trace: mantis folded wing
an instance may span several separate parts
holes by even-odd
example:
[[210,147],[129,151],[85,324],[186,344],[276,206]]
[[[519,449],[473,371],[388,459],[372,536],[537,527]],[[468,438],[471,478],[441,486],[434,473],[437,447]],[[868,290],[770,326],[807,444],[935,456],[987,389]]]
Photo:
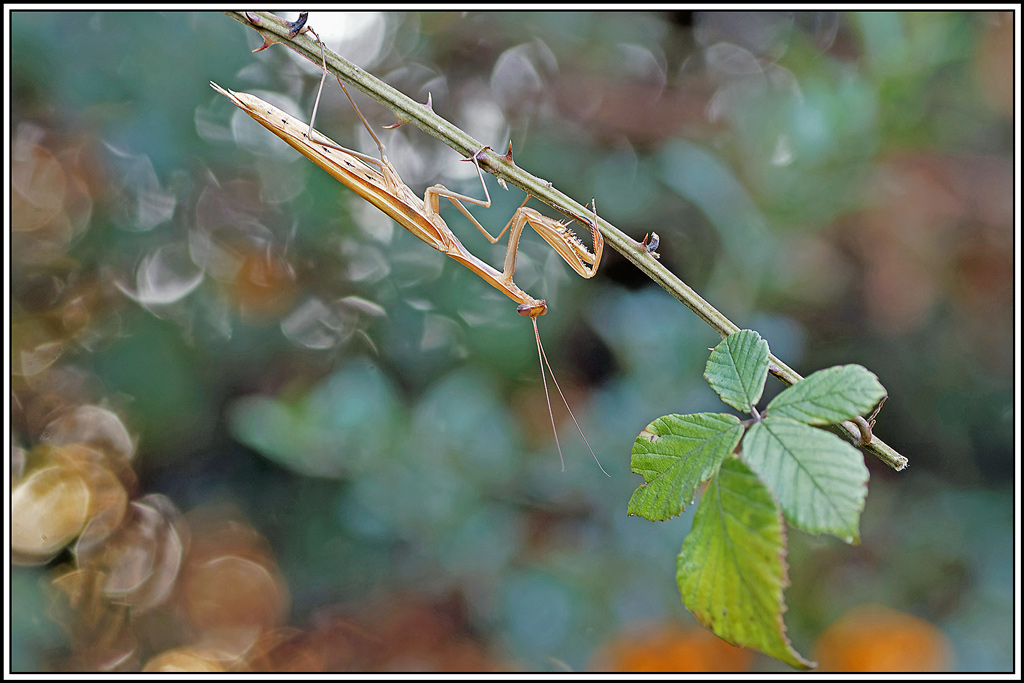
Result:
[[[525,206],[519,208],[497,237],[492,237],[471,215],[461,202],[466,201],[485,207],[490,207],[490,199],[484,184],[486,199],[482,201],[455,193],[440,185],[429,187],[421,201],[406,184],[382,152],[379,160],[338,145],[317,131],[310,129],[302,122],[254,95],[227,90],[212,82],[213,88],[226,96],[244,112],[429,245],[461,263],[519,304],[519,314],[533,317],[547,313],[546,303],[525,293],[513,281],[519,239],[525,226],[530,224],[578,274],[586,278],[592,277],[599,267],[604,241],[594,222],[590,225],[595,251],[590,252],[566,225]],[[438,214],[440,196],[446,197],[461,210],[493,244],[511,227],[504,269],[500,272],[468,251]],[[477,157],[472,157],[482,184],[483,178]]]

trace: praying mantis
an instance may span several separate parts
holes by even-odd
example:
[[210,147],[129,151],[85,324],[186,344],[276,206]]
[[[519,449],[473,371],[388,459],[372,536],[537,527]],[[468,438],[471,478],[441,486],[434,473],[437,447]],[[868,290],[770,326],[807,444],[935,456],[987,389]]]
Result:
[[[595,200],[593,220],[578,215],[576,219],[590,228],[594,251],[588,249],[565,222],[552,219],[525,205],[531,197],[527,197],[495,238],[470,214],[463,201],[489,209],[491,201],[479,162],[485,147],[469,158],[475,165],[484,193],[483,200],[454,192],[441,185],[434,185],[426,190],[422,199],[407,185],[387,159],[384,147],[339,78],[339,84],[378,148],[379,158],[340,146],[313,128],[320,92],[309,125],[251,94],[227,90],[212,82],[211,86],[229,99],[244,112],[427,244],[467,267],[488,283],[518,303],[517,312],[532,320],[551,422],[563,470],[564,466],[546,383],[545,364],[576,426],[595,459],[595,454],[567,403],[546,357],[537,326],[537,317],[547,313],[547,303],[528,294],[513,281],[520,237],[526,226],[530,226],[582,277],[591,279],[598,271],[605,241],[597,228]],[[499,271],[467,250],[438,213],[441,196],[455,205],[492,244],[497,243],[508,230],[509,235],[503,271]]]

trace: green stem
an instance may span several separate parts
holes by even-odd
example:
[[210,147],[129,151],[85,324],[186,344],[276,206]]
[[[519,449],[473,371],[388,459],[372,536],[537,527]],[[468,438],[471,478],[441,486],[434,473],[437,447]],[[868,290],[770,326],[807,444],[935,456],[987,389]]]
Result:
[[[495,176],[522,189],[571,218],[592,216],[587,208],[553,187],[551,183],[536,177],[515,165],[510,159],[488,148],[481,152],[482,144],[437,114],[328,49],[323,48],[327,69],[345,82],[393,111],[401,122],[414,124],[467,158],[477,154],[482,167]],[[607,243],[687,307],[724,338],[740,329],[665,267],[639,243],[635,241],[600,216],[597,225]],[[269,12],[224,12],[230,17],[258,31],[268,43],[282,43],[318,66],[322,65],[321,45],[305,33],[291,37],[287,22]],[[907,466],[908,460],[876,437],[866,446],[860,446],[860,432],[851,421],[835,429],[838,434],[876,456],[897,471]],[[772,374],[789,387],[803,378],[775,356],[770,356]]]

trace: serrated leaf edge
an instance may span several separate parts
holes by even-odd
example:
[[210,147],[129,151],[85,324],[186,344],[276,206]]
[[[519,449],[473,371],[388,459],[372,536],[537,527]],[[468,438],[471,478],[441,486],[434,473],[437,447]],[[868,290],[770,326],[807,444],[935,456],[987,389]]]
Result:
[[[719,633],[684,602],[685,606],[701,625],[723,640],[735,646],[756,650],[796,668],[811,669],[816,667],[817,663],[803,657],[793,646],[788,636],[784,615],[789,610],[785,598],[786,589],[791,585],[788,575],[789,566],[787,561],[788,539],[787,527],[784,515],[769,487],[761,481],[756,472],[744,462],[744,467],[758,480],[768,493],[773,503],[774,513],[780,525],[780,549],[777,555],[781,568],[778,602],[778,609],[774,617],[777,622],[779,635],[786,650],[793,658],[792,662],[778,658],[763,650],[731,639]],[[715,476],[709,479],[709,487],[717,484],[718,471]],[[677,559],[677,575],[680,570],[678,566],[682,557],[682,546]],[[706,489],[698,506],[702,504],[707,494]],[[730,543],[730,548],[736,544]]]

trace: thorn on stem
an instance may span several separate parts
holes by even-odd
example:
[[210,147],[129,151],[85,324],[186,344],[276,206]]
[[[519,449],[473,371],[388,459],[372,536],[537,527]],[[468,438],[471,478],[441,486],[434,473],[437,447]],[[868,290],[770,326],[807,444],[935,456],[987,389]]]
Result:
[[301,12],[298,18],[293,22],[286,22],[285,25],[287,27],[289,36],[293,38],[304,30],[308,17],[309,12]]
[[660,243],[660,237],[655,231],[645,235],[645,237],[642,244],[645,252],[651,255],[656,259],[660,259],[660,255],[657,253],[657,249]]
[[262,45],[251,51],[254,53],[261,51],[271,46],[272,43],[266,36],[262,36],[264,41]]
[[[410,120],[400,114],[396,113],[396,123],[382,127],[389,130],[397,128],[410,122]],[[432,98],[430,93],[428,91],[428,98],[426,102],[420,105],[433,114],[432,103]]]

